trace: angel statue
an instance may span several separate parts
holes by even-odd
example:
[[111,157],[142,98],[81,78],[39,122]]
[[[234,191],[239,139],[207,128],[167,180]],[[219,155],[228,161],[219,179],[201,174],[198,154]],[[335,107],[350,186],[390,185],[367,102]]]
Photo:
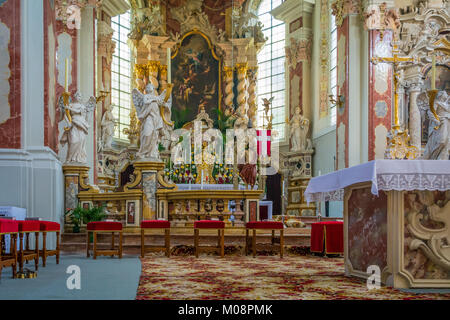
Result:
[[425,147],[424,153],[422,158],[426,159],[449,160],[450,154],[450,98],[445,90],[443,90],[438,92],[434,102],[434,115],[429,107],[427,111],[429,120],[428,137],[428,141]]
[[146,87],[145,94],[141,93],[137,88],[133,89],[132,94],[133,103],[136,109],[137,115],[141,123],[140,138],[140,148],[137,154],[137,159],[144,159],[152,161],[160,161],[159,152],[158,148],[160,139],[164,134],[164,121],[163,116],[166,112],[160,112],[160,105],[170,110],[171,106],[171,99],[165,99],[166,91],[165,89],[159,97],[153,85],[150,82]]
[[109,104],[105,104],[105,111],[102,117],[101,123],[102,141],[101,146],[103,150],[112,148],[112,143],[114,132],[116,125],[116,120],[112,113],[113,105]]
[[86,103],[82,102],[83,98],[80,92],[76,92],[73,101],[68,102],[66,106],[61,98],[59,106],[66,122],[67,122],[68,126],[64,128],[63,134],[60,140],[61,145],[64,146],[67,142],[68,148],[66,159],[66,163],[74,163],[87,164],[86,139],[90,127],[88,122],[89,116],[96,106],[96,98],[92,96],[89,99]]
[[297,107],[294,114],[289,122],[290,126],[290,134],[291,142],[292,146],[291,151],[305,151],[308,147],[307,139],[307,135],[309,130],[309,120],[304,117],[300,112],[301,111],[299,107]]

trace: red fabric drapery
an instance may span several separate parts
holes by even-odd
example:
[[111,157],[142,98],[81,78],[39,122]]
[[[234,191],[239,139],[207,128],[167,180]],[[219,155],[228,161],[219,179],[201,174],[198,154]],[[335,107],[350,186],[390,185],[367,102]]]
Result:
[[311,245],[310,252],[318,252],[320,253],[325,252],[325,254],[343,254],[344,249],[343,240],[343,222],[337,221],[331,221],[327,222],[323,222],[313,223],[311,226]]

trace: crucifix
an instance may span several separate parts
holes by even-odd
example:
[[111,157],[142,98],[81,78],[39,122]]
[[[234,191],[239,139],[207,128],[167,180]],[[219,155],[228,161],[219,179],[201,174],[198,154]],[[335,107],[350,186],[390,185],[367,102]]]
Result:
[[400,52],[397,45],[396,29],[393,29],[394,34],[392,56],[393,57],[373,57],[372,60],[373,64],[380,63],[387,63],[392,64],[393,71],[394,93],[394,124],[388,137],[388,147],[386,151],[386,158],[391,159],[404,159],[405,157],[408,159],[414,159],[417,157],[418,151],[416,147],[409,145],[410,137],[407,130],[404,131],[400,129],[399,119],[398,90],[401,74],[398,68],[401,63],[406,63],[415,61],[414,58],[402,56],[399,55]]

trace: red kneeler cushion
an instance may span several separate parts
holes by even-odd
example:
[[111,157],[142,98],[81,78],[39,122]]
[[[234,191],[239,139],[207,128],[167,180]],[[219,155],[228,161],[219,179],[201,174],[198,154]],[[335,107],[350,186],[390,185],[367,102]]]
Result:
[[55,222],[47,221],[40,221],[40,230],[43,231],[60,231],[60,224]]
[[194,228],[204,228],[221,229],[225,227],[225,222],[221,221],[207,220],[200,220],[194,222]]
[[284,227],[282,222],[272,221],[254,221],[250,222],[247,222],[246,224],[246,228],[249,229],[283,229],[283,227]]
[[141,228],[170,228],[170,226],[171,226],[169,221],[159,220],[145,220],[141,222]]
[[19,232],[35,232],[40,231],[40,221],[32,220],[26,220],[24,221],[17,221],[18,223],[19,228]]
[[14,220],[2,219],[0,219],[0,234],[7,233],[17,233],[18,231],[18,222]]
[[122,223],[118,222],[96,221],[98,222],[89,222],[87,225],[87,230],[92,231],[121,231],[122,229]]

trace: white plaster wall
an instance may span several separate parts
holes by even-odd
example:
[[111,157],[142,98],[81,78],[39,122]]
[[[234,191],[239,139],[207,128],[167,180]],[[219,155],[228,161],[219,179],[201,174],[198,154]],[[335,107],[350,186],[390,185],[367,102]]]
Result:
[[[56,155],[50,148],[44,146],[44,53],[43,0],[21,0],[21,67],[22,75],[21,92],[22,124],[21,141],[22,149],[0,149],[0,206],[14,206],[27,209],[27,217],[39,217],[45,220],[62,222],[63,214],[63,180],[61,164]],[[56,245],[54,235],[49,238],[49,247]]]
[[[27,209],[27,217],[38,217],[46,220],[58,222],[62,225],[64,209],[63,205],[63,177],[61,163],[54,152],[47,147],[31,147],[27,150],[19,149],[0,149],[0,181],[8,182],[0,184],[0,206],[13,206]],[[56,245],[55,234],[48,236],[48,245],[50,249]]]

